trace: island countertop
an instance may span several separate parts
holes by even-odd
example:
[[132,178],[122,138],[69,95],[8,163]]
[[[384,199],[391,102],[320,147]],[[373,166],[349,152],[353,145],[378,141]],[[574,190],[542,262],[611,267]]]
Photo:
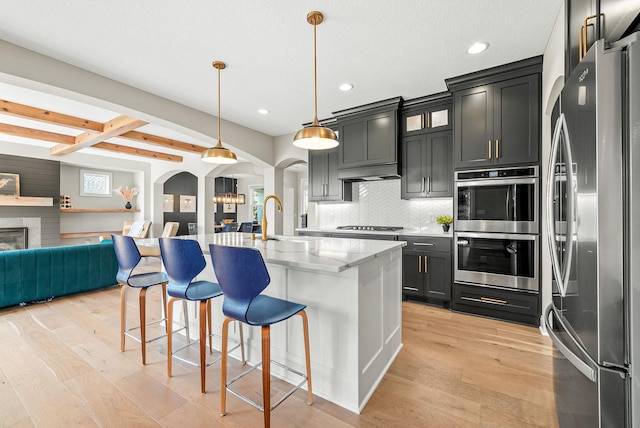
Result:
[[[251,239],[251,233],[230,232],[224,233],[189,235],[184,235],[176,237],[182,239],[197,239],[205,255],[209,253],[209,244],[257,248],[261,253],[266,263],[281,265],[302,269],[337,273],[384,255],[399,248],[406,246],[405,241],[386,241],[336,238],[326,239],[320,237],[271,235],[269,241],[262,241],[259,234],[255,234],[255,240]],[[136,244],[147,246],[158,246],[157,238],[137,239]]]

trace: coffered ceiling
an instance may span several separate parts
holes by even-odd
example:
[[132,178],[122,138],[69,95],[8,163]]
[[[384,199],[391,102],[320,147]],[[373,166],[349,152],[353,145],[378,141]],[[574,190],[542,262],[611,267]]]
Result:
[[[313,118],[313,27],[306,22],[307,12],[320,9],[326,19],[317,29],[318,87],[319,118],[331,116],[331,112],[397,96],[408,99],[447,90],[443,79],[542,54],[563,0],[452,0],[404,0],[395,2],[384,0],[254,0],[232,1],[193,0],[186,2],[163,0],[112,0],[103,2],[80,0],[12,0],[0,2],[0,39],[208,113],[217,115],[217,72],[210,66],[213,60],[223,60],[227,65],[221,76],[222,118],[270,136],[291,134]],[[0,82],[0,141],[50,146],[53,155],[90,150],[110,156],[135,156],[143,159],[179,162],[183,156],[196,156],[207,143],[170,131],[153,123],[48,94],[38,94],[15,85]],[[489,42],[489,50],[471,57],[465,50],[476,41]],[[337,86],[348,81],[355,86],[350,92],[341,92]],[[269,109],[268,115],[259,114],[258,109]]]

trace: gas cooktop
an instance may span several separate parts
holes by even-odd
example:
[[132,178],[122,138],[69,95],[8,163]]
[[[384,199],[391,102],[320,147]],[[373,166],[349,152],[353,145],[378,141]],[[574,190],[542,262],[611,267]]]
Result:
[[353,225],[355,226],[340,226],[336,228],[339,230],[352,230],[373,231],[396,231],[404,229],[402,227],[386,226],[359,226]]

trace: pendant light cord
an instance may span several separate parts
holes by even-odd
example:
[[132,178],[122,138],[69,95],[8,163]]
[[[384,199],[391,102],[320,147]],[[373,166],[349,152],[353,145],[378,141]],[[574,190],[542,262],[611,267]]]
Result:
[[221,101],[220,103],[221,97],[220,91],[221,85],[220,68],[217,69],[218,73],[218,144],[221,144]]
[[317,68],[316,35],[316,29],[317,25],[314,20],[313,28],[314,30],[314,117],[313,126],[319,126],[319,123],[317,113]]

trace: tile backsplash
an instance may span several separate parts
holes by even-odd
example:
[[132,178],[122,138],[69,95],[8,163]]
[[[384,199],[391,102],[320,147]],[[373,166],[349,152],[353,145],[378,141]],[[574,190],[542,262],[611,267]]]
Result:
[[318,226],[323,229],[346,225],[400,226],[406,229],[414,229],[424,232],[437,232],[442,230],[435,220],[436,216],[442,214],[453,215],[453,198],[443,198],[420,200],[406,200],[400,199],[401,191],[401,180],[396,180],[389,180],[353,183],[352,189],[353,195],[353,201],[349,203],[321,203],[317,205]]

